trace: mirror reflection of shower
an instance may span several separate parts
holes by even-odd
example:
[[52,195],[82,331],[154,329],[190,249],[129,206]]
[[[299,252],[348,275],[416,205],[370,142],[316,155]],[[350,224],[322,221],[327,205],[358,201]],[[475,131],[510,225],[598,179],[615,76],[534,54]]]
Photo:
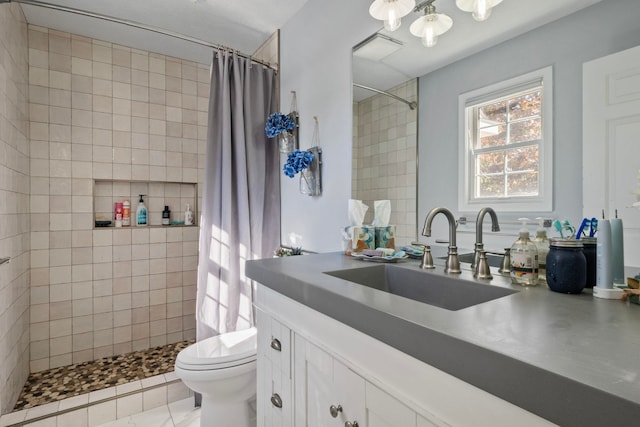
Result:
[[[354,102],[353,107],[352,195],[353,199],[361,200],[370,207],[364,223],[371,223],[373,216],[373,201],[387,199],[391,201],[391,217],[390,224],[396,225],[396,247],[406,245],[416,240],[417,230],[416,205],[417,183],[417,79],[412,79],[387,90],[382,90],[355,83],[353,87],[373,93],[368,97]],[[353,99],[361,99],[361,95]]]

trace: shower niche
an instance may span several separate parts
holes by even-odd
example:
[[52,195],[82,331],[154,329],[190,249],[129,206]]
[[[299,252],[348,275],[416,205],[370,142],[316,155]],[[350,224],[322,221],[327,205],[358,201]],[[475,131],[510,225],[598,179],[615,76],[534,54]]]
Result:
[[[171,182],[116,180],[94,180],[93,197],[94,227],[98,229],[105,228],[114,228],[115,204],[129,199],[131,212],[131,227],[135,227],[135,216],[140,194],[144,195],[144,203],[148,211],[148,227],[168,227],[162,225],[162,214],[164,207],[168,206],[171,212],[169,227],[184,226],[185,212],[188,205],[193,214],[194,223],[185,227],[197,226],[198,216],[198,208],[197,204],[198,196],[197,182]],[[110,221],[111,223],[102,227],[95,226],[101,221]]]

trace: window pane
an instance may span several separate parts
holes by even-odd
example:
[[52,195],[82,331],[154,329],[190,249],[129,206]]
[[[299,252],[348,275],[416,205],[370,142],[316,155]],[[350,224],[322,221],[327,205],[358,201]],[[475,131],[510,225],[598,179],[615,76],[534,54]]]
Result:
[[498,125],[489,127],[479,130],[479,135],[478,144],[475,148],[482,148],[500,146],[505,145],[507,136],[506,131],[506,125]]
[[492,125],[506,122],[507,118],[506,111],[506,107],[507,105],[506,100],[502,100],[502,101],[489,104],[483,106],[478,109],[478,116],[479,122],[478,127],[480,128]]
[[509,174],[507,177],[507,196],[536,196],[539,194],[538,172],[530,172],[528,173],[523,173]]
[[537,119],[525,120],[510,124],[510,138],[509,143],[527,142],[528,141],[537,140],[541,138],[541,118],[535,118]]
[[541,90],[536,90],[511,99],[509,101],[510,121],[533,116],[539,116],[541,113]]
[[477,191],[476,198],[491,197],[504,197],[504,174],[499,175],[492,175],[488,176],[484,175],[477,176]]
[[477,170],[479,175],[485,174],[504,173],[505,165],[505,151],[500,151],[496,152],[479,154],[477,158]]
[[535,145],[531,146],[523,147],[507,150],[507,170],[512,172],[527,171],[538,171],[539,159],[539,147]]

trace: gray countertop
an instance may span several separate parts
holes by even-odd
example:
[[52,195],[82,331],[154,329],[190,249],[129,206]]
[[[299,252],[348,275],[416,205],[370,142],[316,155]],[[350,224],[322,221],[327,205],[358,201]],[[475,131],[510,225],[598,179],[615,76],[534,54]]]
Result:
[[[422,361],[527,410],[562,426],[640,426],[640,306],[613,300],[602,300],[592,297],[590,289],[579,295],[566,295],[552,292],[545,286],[526,288],[511,285],[508,279],[494,274],[492,285],[512,288],[519,293],[456,311],[451,311],[389,294],[324,274],[328,271],[365,267],[371,265],[339,253],[331,253],[249,261],[245,264],[247,276],[280,293],[358,330]],[[395,264],[404,268],[418,269],[417,260]],[[473,280],[469,271],[462,271],[461,280]],[[442,274],[442,266],[423,274]]]

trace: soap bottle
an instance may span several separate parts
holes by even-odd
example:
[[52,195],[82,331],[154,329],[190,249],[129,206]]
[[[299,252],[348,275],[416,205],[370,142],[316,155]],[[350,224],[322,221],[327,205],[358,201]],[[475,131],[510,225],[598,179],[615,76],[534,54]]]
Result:
[[170,211],[168,206],[166,205],[164,206],[164,210],[162,213],[162,224],[163,226],[167,226],[170,225]]
[[187,204],[184,215],[184,225],[193,225],[193,214],[190,208],[190,204]]
[[143,198],[144,194],[140,194],[139,203],[136,212],[136,226],[147,226],[148,224],[148,220],[147,209],[144,203],[144,202]]
[[512,283],[524,286],[534,286],[538,284],[538,251],[536,245],[530,240],[528,231],[526,227],[527,218],[520,218],[517,220],[522,221],[523,225],[518,238],[512,246],[510,252],[511,258],[510,275]]
[[538,262],[539,266],[538,277],[538,282],[542,284],[546,284],[546,260],[550,245],[546,230],[544,226],[545,219],[541,217],[536,218],[539,222],[539,228],[537,229],[535,238],[533,239],[533,243],[535,244],[538,251]]

